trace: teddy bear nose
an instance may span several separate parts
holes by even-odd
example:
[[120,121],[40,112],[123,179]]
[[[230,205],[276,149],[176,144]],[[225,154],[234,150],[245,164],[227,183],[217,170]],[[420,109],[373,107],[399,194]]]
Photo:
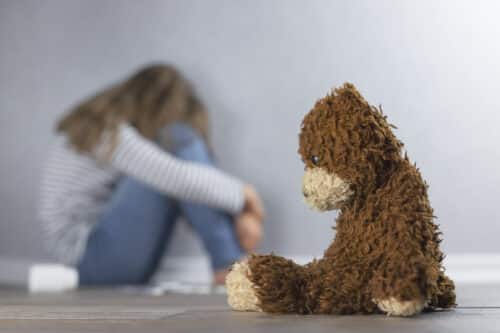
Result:
[[309,195],[303,188],[302,192],[304,197],[308,197]]

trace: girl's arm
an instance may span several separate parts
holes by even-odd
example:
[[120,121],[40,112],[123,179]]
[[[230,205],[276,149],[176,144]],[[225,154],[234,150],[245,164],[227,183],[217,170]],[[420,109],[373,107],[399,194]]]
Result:
[[233,214],[239,213],[242,209],[244,204],[243,185],[239,180],[223,172],[211,167],[179,159],[161,149],[161,148],[138,133],[136,129],[128,125],[122,125],[118,130],[118,140],[110,159],[111,165],[118,170],[145,183],[174,198],[196,202],[218,208]]

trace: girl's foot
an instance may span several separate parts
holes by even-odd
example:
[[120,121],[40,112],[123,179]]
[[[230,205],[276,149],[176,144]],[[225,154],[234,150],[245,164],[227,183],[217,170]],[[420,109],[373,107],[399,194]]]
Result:
[[[229,266],[229,267],[222,269],[214,271],[213,276],[213,281],[214,285],[225,285],[227,275],[230,273],[234,263]],[[245,256],[240,257],[235,263],[237,263],[246,262],[247,258],[246,254]]]
[[216,271],[213,274],[213,283],[216,285],[224,285],[225,283],[226,277],[230,271],[228,267],[227,269],[224,269]]

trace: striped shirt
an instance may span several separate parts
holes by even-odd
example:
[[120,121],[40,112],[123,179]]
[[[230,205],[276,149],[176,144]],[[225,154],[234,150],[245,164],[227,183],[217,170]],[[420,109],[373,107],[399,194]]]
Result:
[[138,133],[136,129],[129,125],[122,125],[118,130],[118,138],[117,143],[107,163],[101,162],[91,154],[80,154],[70,147],[66,138],[62,135],[58,137],[48,159],[42,180],[38,214],[49,250],[64,264],[75,265],[83,254],[89,234],[113,192],[114,186],[123,174],[132,177],[173,198],[201,203],[235,214],[242,209],[243,201],[242,182],[214,168],[178,159]]

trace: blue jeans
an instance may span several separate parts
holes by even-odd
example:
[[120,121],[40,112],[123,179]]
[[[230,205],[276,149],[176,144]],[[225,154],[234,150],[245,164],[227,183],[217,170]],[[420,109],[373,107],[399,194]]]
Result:
[[[235,234],[232,219],[229,215],[216,209],[195,203],[178,201],[168,197],[156,190],[134,179],[125,176],[119,182],[109,203],[89,237],[86,249],[78,266],[81,285],[112,284],[133,284],[146,283],[155,271],[162,257],[176,220],[182,215],[201,239],[210,257],[213,270],[224,269],[244,255]],[[191,127],[177,122],[166,129],[171,140],[170,153],[182,159],[213,166],[213,160],[203,140]]]

